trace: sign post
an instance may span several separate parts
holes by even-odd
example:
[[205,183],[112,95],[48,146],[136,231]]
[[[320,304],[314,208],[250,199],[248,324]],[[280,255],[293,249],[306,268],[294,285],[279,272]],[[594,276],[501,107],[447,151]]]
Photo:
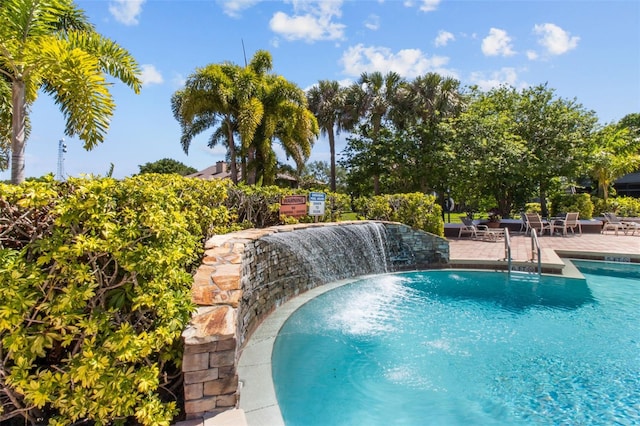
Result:
[[309,209],[308,214],[315,217],[315,222],[317,222],[319,216],[324,216],[325,212],[325,202],[326,196],[324,193],[312,192],[309,195]]

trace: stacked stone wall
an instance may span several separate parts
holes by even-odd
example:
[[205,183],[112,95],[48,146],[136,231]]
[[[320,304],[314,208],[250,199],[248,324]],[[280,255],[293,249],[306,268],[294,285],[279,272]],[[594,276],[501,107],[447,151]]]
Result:
[[[367,222],[341,222],[322,224],[304,224],[247,230],[225,235],[216,236],[207,241],[203,260],[194,277],[192,299],[198,308],[189,326],[183,333],[184,345],[183,371],[184,379],[185,410],[188,418],[195,418],[219,413],[235,407],[239,399],[237,364],[243,344],[264,318],[283,303],[299,294],[324,283],[296,254],[260,240],[264,236],[279,232],[288,232],[320,226],[358,226]],[[440,267],[449,261],[449,246],[445,239],[398,223],[380,222],[386,227],[388,263],[392,271]]]

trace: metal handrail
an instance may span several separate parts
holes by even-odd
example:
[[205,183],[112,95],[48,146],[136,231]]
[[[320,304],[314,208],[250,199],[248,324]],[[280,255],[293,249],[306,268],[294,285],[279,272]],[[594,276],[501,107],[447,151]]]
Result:
[[511,251],[511,247],[509,231],[507,227],[505,227],[504,230],[505,240],[504,238],[505,244],[505,259],[507,260],[508,268],[508,273],[510,276],[512,267]]
[[531,261],[537,259],[538,266],[537,267],[538,271],[538,275],[541,275],[541,250],[536,230],[533,228],[531,228]]

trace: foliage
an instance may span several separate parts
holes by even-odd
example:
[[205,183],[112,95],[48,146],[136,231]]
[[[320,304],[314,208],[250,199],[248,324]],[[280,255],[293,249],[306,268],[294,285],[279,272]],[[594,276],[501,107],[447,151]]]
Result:
[[453,177],[451,171],[455,163],[445,134],[439,130],[438,124],[444,119],[456,116],[461,110],[465,101],[457,80],[430,73],[418,77],[411,81],[406,81],[393,72],[388,74],[372,73],[363,75],[360,80],[348,89],[343,116],[344,126],[353,132],[353,136],[349,138],[341,163],[348,171],[349,191],[359,195],[418,191],[428,193],[436,190],[442,197]]
[[304,92],[294,84],[280,76],[268,73],[272,67],[272,56],[266,51],[258,51],[247,66],[243,67],[227,62],[220,64],[211,64],[198,69],[188,77],[184,88],[174,93],[171,100],[173,115],[182,128],[181,144],[186,154],[193,139],[204,131],[213,130],[208,142],[209,148],[221,143],[225,143],[230,163],[230,174],[233,182],[238,183],[238,161],[242,164],[242,181],[249,184],[259,183],[267,185],[274,183],[277,163],[273,145],[274,140],[279,141],[288,157],[292,158],[300,170],[310,154],[312,143],[319,130],[316,119],[307,108],[307,101]]
[[186,165],[179,161],[168,158],[164,158],[153,162],[149,162],[139,166],[140,174],[151,173],[169,174],[174,173],[184,176],[190,174],[196,173],[197,169]]
[[617,197],[606,200],[596,197],[592,197],[594,205],[594,216],[602,217],[605,212],[613,212],[622,217],[640,217],[640,199],[632,197]]
[[[331,177],[331,169],[329,163],[321,161],[315,161],[305,165],[299,181],[299,187],[306,189],[317,189],[321,191],[328,191],[329,189]],[[347,184],[346,186],[347,173],[346,169],[340,165],[336,165],[335,170],[335,177],[337,192],[343,193],[347,193]]]
[[440,236],[444,236],[444,223],[442,219],[442,209],[437,203],[434,196],[420,193],[409,193],[407,194],[399,194],[357,198],[354,202],[355,210],[365,219],[401,222],[414,228],[423,230]]
[[320,80],[318,84],[313,86],[307,93],[307,97],[309,108],[313,113],[317,120],[320,131],[322,135],[327,135],[330,149],[330,165],[329,176],[330,190],[336,193],[337,187],[335,137],[342,129],[343,120],[342,115],[345,107],[346,93],[346,89],[342,88],[337,81]]
[[536,213],[541,214],[541,208],[540,203],[536,202],[529,202],[531,203],[526,203],[524,212],[529,213]]
[[640,165],[640,138],[634,138],[629,128],[611,125],[607,125],[594,134],[594,144],[589,161],[589,175],[598,182],[598,194],[606,201],[609,195],[610,187],[614,181],[628,173],[635,171]]
[[0,422],[19,415],[33,425],[38,417],[51,424],[66,424],[87,420],[100,424],[120,424],[169,425],[177,412],[176,399],[180,392],[181,335],[194,309],[190,301],[191,273],[201,259],[203,238],[225,228],[231,218],[222,204],[227,190],[225,183],[149,174],[118,181],[111,179],[70,179],[64,184],[49,178],[16,186],[0,185],[0,300],[0,341],[2,400]]
[[551,216],[557,216],[564,213],[573,212],[579,212],[579,219],[591,219],[593,216],[594,207],[590,195],[585,193],[573,194],[569,194],[559,193],[551,197]]
[[[307,215],[298,219],[280,215],[280,203],[283,197],[289,195],[309,195],[309,190],[283,188],[275,186],[266,186],[262,187],[256,186],[240,185],[229,187],[226,205],[233,214],[237,222],[244,228],[261,228],[283,224],[289,224],[301,222],[313,222],[314,218]],[[325,192],[325,215],[318,220],[325,221],[336,221],[340,220],[342,213],[350,210],[350,198],[344,194]]]
[[595,113],[587,110],[575,100],[570,100],[556,97],[554,91],[544,84],[524,89],[516,95],[515,114],[516,134],[525,142],[528,152],[524,160],[530,175],[537,184],[543,215],[547,215],[546,197],[550,189],[550,182],[557,177],[575,178],[580,175],[590,154],[591,140],[590,135],[596,123]]
[[138,93],[141,87],[138,65],[130,54],[116,43],[98,34],[72,0],[3,0],[0,13],[0,73],[3,87],[9,81],[13,93],[11,105],[12,126],[11,133],[11,164],[12,182],[16,184],[24,182],[24,154],[29,106],[36,100],[38,93],[43,92],[53,97],[66,119],[65,135],[76,136],[84,142],[85,149],[91,149],[103,141],[115,106],[109,88],[111,84],[104,75],[110,75],[122,81]]
[[485,207],[487,198],[493,199],[491,205],[497,206],[498,214],[508,218],[512,210],[520,210],[535,191],[536,183],[526,162],[529,153],[527,143],[518,133],[515,106],[519,96],[512,88],[500,87],[486,93],[474,92],[467,108],[458,116],[441,124],[440,129],[448,135],[455,158],[455,165],[452,169],[453,181],[452,188],[460,203],[477,208]]

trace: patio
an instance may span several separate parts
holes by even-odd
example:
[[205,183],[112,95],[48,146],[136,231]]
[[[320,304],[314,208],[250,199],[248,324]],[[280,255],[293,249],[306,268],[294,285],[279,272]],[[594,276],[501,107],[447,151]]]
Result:
[[[567,237],[546,235],[538,238],[540,245],[543,268],[552,271],[562,270],[565,265],[561,257],[575,257],[598,260],[630,261],[640,263],[640,236],[636,231],[636,235],[592,234],[585,234]],[[450,262],[452,267],[474,267],[488,269],[498,265],[504,266],[505,252],[505,241],[490,242],[466,238],[448,237],[450,244]],[[531,237],[516,233],[510,236],[512,260],[515,266],[521,266],[530,269],[537,264],[531,262]]]

